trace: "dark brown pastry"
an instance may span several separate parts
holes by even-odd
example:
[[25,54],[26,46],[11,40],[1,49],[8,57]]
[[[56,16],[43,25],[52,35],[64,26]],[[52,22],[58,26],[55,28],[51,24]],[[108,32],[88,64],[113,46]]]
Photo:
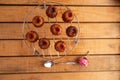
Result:
[[35,16],[32,21],[33,25],[38,28],[42,26],[43,26],[44,22],[44,21],[43,17],[39,16]]
[[66,49],[66,45],[64,41],[58,41],[55,43],[55,47],[56,51],[60,52],[64,52]]
[[26,33],[26,39],[31,42],[36,42],[39,37],[37,33],[38,32],[32,31],[30,31]]
[[47,16],[51,18],[53,18],[57,16],[58,12],[57,8],[55,7],[57,6],[52,6],[52,5],[48,7],[46,11]]
[[74,26],[69,26],[66,31],[67,36],[71,37],[75,37],[77,35],[78,31],[76,27]]
[[50,43],[49,39],[45,38],[41,38],[38,43],[38,44],[41,49],[45,49],[49,48],[50,44]]
[[66,22],[71,22],[73,20],[74,16],[74,15],[71,10],[68,10],[64,12],[62,16],[63,21]]
[[62,30],[60,25],[58,24],[53,24],[50,29],[51,29],[52,34],[56,35],[60,35],[61,34],[61,30]]

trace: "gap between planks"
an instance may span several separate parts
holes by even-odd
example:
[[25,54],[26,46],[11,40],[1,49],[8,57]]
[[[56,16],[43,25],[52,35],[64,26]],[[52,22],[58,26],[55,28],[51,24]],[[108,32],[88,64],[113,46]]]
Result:
[[[47,60],[45,60],[39,57],[23,57],[9,58],[5,57],[7,58],[0,58],[0,64],[1,62],[0,71],[1,75],[3,73],[9,73],[7,74],[12,73],[33,73],[48,72],[80,72],[80,71],[84,72],[88,71],[87,72],[105,71],[120,71],[120,63],[119,65],[120,59],[120,55],[118,56],[113,55],[109,56],[105,56],[101,55],[103,56],[88,56],[89,63],[88,67],[82,67],[79,65],[78,64],[74,65],[67,65],[57,64],[55,65],[51,68],[50,69],[43,67],[43,63]],[[79,56],[67,56],[65,57],[64,57],[60,59],[55,60],[56,63],[61,62],[72,61],[76,61],[77,58],[79,58]]]
[[[15,80],[23,80],[21,79],[26,80],[48,80],[48,78],[54,80],[58,80],[62,79],[67,80],[73,80],[74,77],[74,80],[76,80],[84,78],[84,80],[94,80],[96,78],[98,80],[114,80],[112,79],[117,80],[119,80],[120,76],[119,78],[119,73],[120,71],[107,71],[101,72],[103,71],[99,72],[78,72],[66,73],[68,72],[64,73],[49,73],[51,74],[47,73],[34,73],[30,74],[32,73],[24,74],[25,73],[21,74],[0,74],[0,79],[3,80],[12,80],[10,79]],[[104,77],[103,75],[104,73]]]
[[[80,23],[80,37],[79,37],[81,40],[86,39],[119,39],[120,37],[120,23]],[[21,39],[21,40],[23,39],[22,32],[22,25],[24,24],[20,23],[0,23],[0,40],[17,40]],[[47,31],[46,36],[47,34],[47,38],[51,39],[52,37],[52,35],[49,28],[50,27],[48,23],[46,23],[43,25],[44,26],[38,29],[40,34],[39,33],[40,37],[45,36],[41,34],[44,34],[42,30],[40,30],[45,28],[45,31]],[[58,23],[62,26],[63,30],[62,28],[62,34],[61,34],[64,39],[67,38],[65,29],[63,28],[64,26],[68,27],[69,25],[70,24]],[[30,22],[29,25],[30,25],[31,29],[36,31],[36,30],[32,24]],[[72,25],[77,27],[78,24],[76,23],[72,23],[74,24]],[[55,37],[57,40],[60,36],[57,37],[56,35]],[[26,27],[25,29],[27,30]]]
[[[70,5],[66,4],[68,5],[65,4],[65,6],[72,7],[72,6],[77,7],[120,7],[120,5]],[[0,4],[0,6],[38,6],[38,4]],[[56,6],[60,6],[58,5],[53,5]],[[44,5],[39,5],[42,6]],[[48,6],[50,5],[45,5]]]
[[[92,39],[94,40],[90,39],[92,40],[80,40],[79,44],[76,47],[70,55],[74,54],[72,55],[74,55],[87,53],[85,52],[90,51],[90,54],[119,54],[120,52],[120,47],[119,43],[120,43],[119,39],[107,39],[109,40],[105,39],[101,39],[103,40],[97,39]],[[32,55],[32,54],[25,44],[24,44],[23,40],[0,40],[0,46],[1,44],[0,49],[0,56],[21,56],[28,55]],[[57,55],[56,54],[56,51],[54,49],[54,45],[52,39],[51,41],[51,45],[50,49],[51,47],[51,52],[55,52],[53,55]],[[36,49],[39,49],[38,44],[37,46],[37,42],[35,45]],[[46,51],[46,55],[49,54],[46,50],[45,53]],[[65,41],[66,43],[69,41]],[[72,43],[71,44],[72,46]],[[40,51],[41,53],[41,50]],[[62,53],[61,54],[62,56]]]
[[[52,0],[54,2],[59,2],[63,4],[70,5],[112,5],[110,6],[115,5],[120,5],[120,1],[118,0],[89,0],[91,1],[85,0],[74,0],[76,1],[70,0]],[[0,0],[0,4],[24,4],[22,5],[26,4],[30,4],[33,5],[39,3],[40,3],[44,0],[21,0],[23,1],[19,0]],[[49,2],[50,0],[46,0],[44,1]]]
[[[120,11],[119,7],[70,7],[73,12],[79,17],[79,21],[84,22],[120,22],[119,20],[120,18],[119,13],[120,15]],[[33,6],[9,6],[10,7],[4,6],[2,6],[0,7],[1,11],[0,15],[1,17],[0,22],[22,22],[24,18],[26,13],[29,9],[33,8]],[[30,22],[35,15],[39,15],[39,9],[37,9],[33,12],[32,16],[31,14],[28,20]],[[61,12],[59,12],[58,15],[57,20],[58,18],[58,22],[62,22],[61,16]],[[47,20],[47,19],[46,15],[45,15],[43,10],[41,10],[41,13],[45,20],[46,22]],[[62,11],[66,10],[63,7],[62,6]],[[53,22],[56,20],[51,19],[51,22]],[[75,21],[77,20],[73,20],[73,22]],[[9,14],[9,15],[7,14],[8,12]],[[16,11],[17,9],[17,13]]]

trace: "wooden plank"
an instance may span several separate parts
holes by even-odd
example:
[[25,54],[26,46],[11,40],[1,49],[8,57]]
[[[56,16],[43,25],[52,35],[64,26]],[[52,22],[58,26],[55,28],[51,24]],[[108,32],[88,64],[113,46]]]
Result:
[[52,74],[47,73],[43,74],[45,73],[33,74],[16,74],[4,75],[0,75],[0,79],[3,80],[46,80],[50,79],[55,80],[76,80],[80,79],[89,80],[95,80],[93,79],[100,80],[114,80],[112,79],[117,80],[119,80],[120,78],[120,73],[119,75],[120,71],[109,72],[105,71],[107,72],[86,72],[72,73],[50,73]]
[[[90,54],[120,54],[120,40],[118,39],[81,39],[78,45],[73,51],[72,53],[69,53],[69,55],[75,55],[84,54],[88,51],[90,51],[89,55]],[[24,43],[23,40],[0,40],[0,56],[22,56],[33,55]],[[53,55],[57,55],[57,51],[55,51],[54,46],[54,44],[52,40],[51,43],[51,47],[49,48],[49,52],[53,53],[51,54]],[[42,52],[40,48],[39,48],[37,43],[35,43],[35,48],[40,52]],[[73,45],[73,41],[69,44],[71,44],[71,46],[67,47],[68,51],[70,50],[68,49],[69,47],[71,50],[71,48]],[[45,50],[46,55],[48,55],[50,54],[46,51],[48,50]],[[68,42],[70,41],[66,41],[65,39],[65,41],[67,45],[68,46]],[[60,53],[60,55],[62,55],[65,53]]]
[[[120,20],[120,15],[119,17],[120,11],[119,7],[81,7],[75,6],[77,7],[70,7],[70,8],[78,17],[80,22],[119,22]],[[6,6],[0,6],[0,11],[1,9],[0,15],[1,17],[0,22],[23,22],[25,16],[27,11],[33,8],[35,6],[8,6],[10,7]],[[29,15],[28,20],[29,21],[31,21],[33,17],[40,14],[39,12],[39,10],[47,23],[48,19],[45,13],[44,13],[45,11],[41,9],[41,12],[40,9],[39,7],[37,8],[33,11],[32,15]],[[62,16],[61,14],[61,10],[62,10],[63,13],[65,10],[65,8],[63,7],[61,7],[63,9],[60,10],[59,10],[58,15],[57,17],[58,21],[63,22],[61,16]],[[54,22],[56,20],[54,19],[49,19]],[[76,21],[75,17],[73,21],[75,21],[76,23],[77,19]],[[58,8],[59,9],[60,9],[60,7]]]
[[[119,0],[89,0],[91,1],[85,0],[74,0],[76,1],[70,0],[61,0],[63,1],[59,0],[53,0],[51,1],[58,2],[59,2],[63,4],[70,5],[120,5],[120,4]],[[44,0],[21,0],[23,1],[19,0],[0,0],[0,4],[35,4],[40,3]],[[48,2],[51,0],[46,0],[44,1]]]
[[[81,23],[80,26],[80,38],[120,38],[120,26],[119,26],[120,24],[118,23]],[[0,39],[23,39],[22,30],[22,25],[24,24],[20,23],[0,23]],[[41,30],[45,28],[46,33],[47,32],[46,34],[48,38],[52,38],[52,33],[51,35],[49,24],[47,23],[45,23],[43,27],[38,29],[39,30],[39,34],[42,38],[44,36],[44,32]],[[59,23],[62,27],[62,36],[63,38],[67,38],[66,33],[64,32],[66,32],[64,27],[66,27],[70,25],[71,24],[67,24]],[[35,30],[34,26],[31,24],[29,24],[32,30]],[[73,23],[73,25],[77,27],[78,25],[77,23]],[[26,30],[25,29],[26,33],[28,29],[25,28]],[[61,36],[56,37],[56,36],[54,37],[58,38]],[[25,27],[27,27],[26,24]]]
[[[77,72],[80,71],[107,71],[120,70],[120,63],[119,65],[120,59],[120,55],[116,56],[115,55],[111,56],[90,56],[88,57],[89,61],[89,65],[86,67],[81,67],[80,65],[76,64],[72,65],[64,64],[57,64],[53,66],[53,67],[49,69],[50,68],[45,68],[43,65],[43,63],[47,60],[42,59],[44,58],[36,57],[6,57],[0,58],[0,65],[1,63],[0,69],[0,73],[24,73],[39,72],[62,72],[77,71]],[[54,62],[58,63],[59,62],[75,61],[76,61],[76,59],[80,56],[66,56],[66,57],[55,60]]]

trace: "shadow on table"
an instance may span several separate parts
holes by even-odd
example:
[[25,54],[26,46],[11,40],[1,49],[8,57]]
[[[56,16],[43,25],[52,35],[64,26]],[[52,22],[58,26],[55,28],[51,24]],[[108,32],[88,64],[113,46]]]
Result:
[[115,1],[116,3],[120,3],[120,0],[112,0]]

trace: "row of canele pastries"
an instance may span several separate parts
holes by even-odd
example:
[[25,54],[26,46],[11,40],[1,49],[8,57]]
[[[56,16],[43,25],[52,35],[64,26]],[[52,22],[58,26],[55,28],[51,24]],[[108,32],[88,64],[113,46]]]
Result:
[[[46,38],[41,38],[39,39],[39,36],[37,32],[35,31],[30,31],[26,33],[26,37],[27,41],[28,41],[32,43],[37,42],[35,41],[39,40],[38,42],[38,44],[41,49],[45,49],[49,48],[50,44],[50,40]],[[58,12],[58,10],[56,6],[52,6],[52,5],[48,7],[46,11],[46,15],[50,18],[55,18],[57,16]],[[39,28],[43,26],[44,24],[44,18],[41,16],[35,16],[32,21],[32,25],[33,23],[34,27]],[[62,14],[62,18],[64,22],[71,22],[73,20],[74,16],[74,15],[71,10],[67,10]],[[57,24],[54,24],[50,26],[50,30],[53,35],[57,35],[56,36],[61,34],[62,33],[62,29],[61,25],[60,25],[56,23]],[[66,30],[66,35],[69,37],[75,37],[77,35],[78,31],[76,27],[74,26],[69,26]],[[54,46],[56,50],[56,51],[60,52],[64,52],[66,49],[66,44],[65,42],[60,40],[61,41],[57,41]]]

